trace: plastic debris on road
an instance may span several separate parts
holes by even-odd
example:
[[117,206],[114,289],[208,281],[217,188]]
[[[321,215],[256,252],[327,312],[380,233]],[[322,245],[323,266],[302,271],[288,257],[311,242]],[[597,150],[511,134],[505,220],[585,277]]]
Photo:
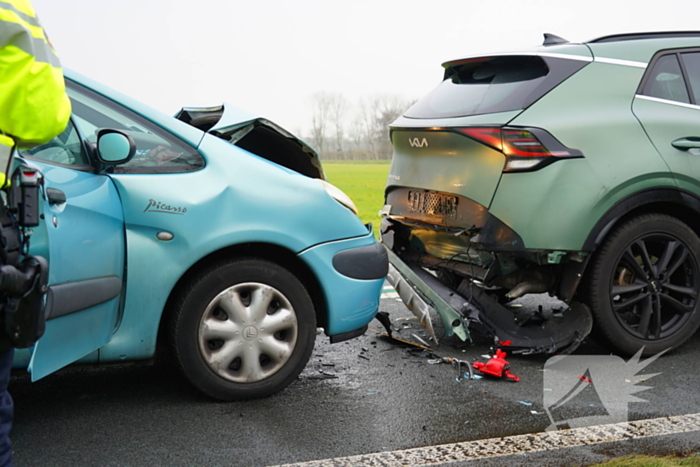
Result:
[[510,373],[510,366],[509,362],[505,360],[506,353],[497,348],[494,356],[490,358],[487,362],[474,362],[473,367],[485,375],[507,379],[514,382],[519,382],[519,377]]

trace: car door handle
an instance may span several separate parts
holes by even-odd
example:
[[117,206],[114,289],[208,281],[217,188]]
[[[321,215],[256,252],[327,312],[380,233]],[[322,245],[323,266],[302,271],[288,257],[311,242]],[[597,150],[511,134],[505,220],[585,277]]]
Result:
[[675,148],[682,150],[688,150],[694,148],[700,148],[700,137],[687,137],[681,138],[676,140],[671,143]]
[[46,188],[46,194],[50,205],[51,204],[62,204],[66,202],[66,196],[64,192],[58,189],[50,188]]

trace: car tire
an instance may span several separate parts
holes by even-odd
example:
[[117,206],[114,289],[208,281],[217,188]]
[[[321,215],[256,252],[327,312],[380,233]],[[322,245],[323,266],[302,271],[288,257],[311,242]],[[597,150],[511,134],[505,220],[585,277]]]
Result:
[[693,230],[679,219],[664,214],[647,214],[626,221],[611,232],[595,253],[587,271],[584,294],[586,302],[593,313],[595,325],[595,335],[621,354],[632,355],[642,348],[645,356],[657,354],[662,351],[680,346],[700,327],[700,312],[698,308],[698,292],[700,288],[700,240]]
[[185,375],[194,386],[211,397],[225,401],[250,399],[270,396],[288,386],[306,366],[314,346],[316,325],[313,303],[302,283],[286,269],[270,261],[250,258],[245,258],[217,264],[198,273],[181,294],[173,310],[170,334],[175,358]]

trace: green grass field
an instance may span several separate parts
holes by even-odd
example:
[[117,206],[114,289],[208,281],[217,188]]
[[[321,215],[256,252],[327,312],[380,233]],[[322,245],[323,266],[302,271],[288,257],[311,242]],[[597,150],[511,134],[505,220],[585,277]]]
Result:
[[696,467],[700,466],[700,456],[695,454],[685,458],[675,456],[659,457],[640,455],[636,455],[626,456],[603,463],[597,465],[601,467],[687,467]]
[[363,223],[372,222],[375,227],[375,234],[377,234],[381,219],[377,213],[383,207],[384,198],[384,191],[390,167],[390,161],[373,161],[369,162],[363,161],[353,161],[353,164],[330,161],[323,161],[323,167],[329,182],[341,189],[351,198],[358,208],[359,215]]

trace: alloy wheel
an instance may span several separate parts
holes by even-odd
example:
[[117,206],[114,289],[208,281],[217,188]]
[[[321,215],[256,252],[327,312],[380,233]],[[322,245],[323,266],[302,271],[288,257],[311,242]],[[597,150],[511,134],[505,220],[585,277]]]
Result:
[[661,340],[674,334],[683,328],[691,317],[696,305],[699,287],[698,266],[687,246],[677,238],[667,234],[649,234],[639,238],[627,246],[618,259],[614,269],[610,291],[610,300],[615,317],[625,331],[637,338],[647,341]]

